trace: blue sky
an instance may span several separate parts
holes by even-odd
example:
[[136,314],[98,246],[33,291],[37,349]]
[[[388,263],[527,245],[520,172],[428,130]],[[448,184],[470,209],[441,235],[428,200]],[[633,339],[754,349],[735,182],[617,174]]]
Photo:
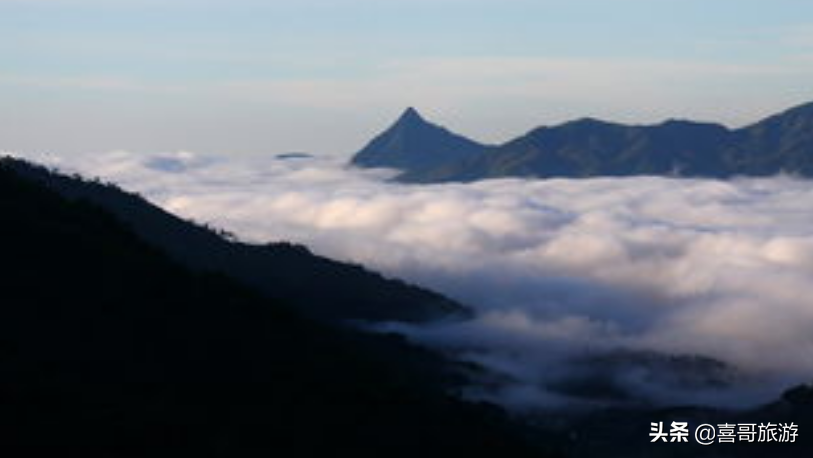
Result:
[[221,153],[273,153],[296,150],[349,155],[408,106],[415,106],[430,118],[483,141],[500,142],[537,126],[589,115],[627,122],[656,122],[672,117],[716,120],[736,126],[813,98],[813,2],[802,0],[441,0],[0,0],[0,149],[69,152],[123,149],[138,151],[190,150]]

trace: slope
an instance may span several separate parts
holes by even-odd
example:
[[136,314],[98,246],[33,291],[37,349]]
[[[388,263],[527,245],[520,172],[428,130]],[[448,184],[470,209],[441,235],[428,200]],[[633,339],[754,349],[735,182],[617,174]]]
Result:
[[61,175],[22,161],[7,159],[3,162],[20,175],[43,185],[72,200],[85,200],[103,208],[125,223],[144,240],[168,253],[177,261],[197,270],[225,273],[273,297],[285,300],[311,316],[329,321],[342,320],[403,321],[417,322],[468,315],[466,308],[438,294],[397,280],[387,279],[362,267],[338,262],[314,255],[304,247],[283,243],[260,246],[226,240],[215,230],[190,223],[162,210],[136,195],[125,192],[114,186]]
[[[485,146],[426,121],[414,108],[408,108],[393,125],[374,139],[352,158],[352,163],[362,167],[383,167],[399,169],[409,174],[418,174],[459,162],[480,154],[484,150]],[[406,175],[403,179],[410,179]]]
[[381,337],[370,337],[303,320],[280,303],[263,297],[221,275],[190,272],[144,242],[107,212],[90,204],[65,200],[46,188],[19,178],[9,167],[0,164],[0,251],[3,255],[0,272],[0,453],[4,456],[80,456],[87,457],[168,456],[320,456],[336,452],[365,456],[463,456],[474,453],[501,456],[528,456],[528,450],[496,408],[466,404],[442,394],[436,383],[410,369],[410,358],[424,360],[427,356]]

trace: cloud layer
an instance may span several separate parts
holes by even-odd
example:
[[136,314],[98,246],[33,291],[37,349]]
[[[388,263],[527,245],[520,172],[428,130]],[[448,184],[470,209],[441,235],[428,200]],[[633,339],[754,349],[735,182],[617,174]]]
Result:
[[186,153],[144,155],[117,152],[64,159],[43,156],[31,158],[117,182],[178,214],[214,224],[253,241],[290,240],[305,243],[321,254],[357,262],[440,291],[475,307],[479,315],[471,321],[420,327],[390,326],[421,341],[482,364],[500,375],[472,389],[471,394],[523,409],[560,404],[632,401],[672,404],[697,401],[738,406],[767,400],[784,387],[813,377],[813,200],[812,183],[786,178],[723,181],[644,178],[527,181],[496,180],[470,184],[407,186],[385,182],[389,172],[349,170],[332,159],[227,158]]

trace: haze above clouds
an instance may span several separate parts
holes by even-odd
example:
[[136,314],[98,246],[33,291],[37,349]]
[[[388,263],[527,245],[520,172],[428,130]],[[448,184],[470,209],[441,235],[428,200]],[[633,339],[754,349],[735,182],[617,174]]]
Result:
[[407,106],[415,106],[455,130],[485,142],[503,142],[537,126],[588,116],[633,123],[656,123],[668,118],[688,118],[742,125],[812,99],[809,82],[813,77],[813,2],[792,0],[277,0],[0,0],[0,99],[0,148],[65,153],[126,148],[142,151],[188,150],[224,153],[305,151],[338,155],[356,150]]
[[[146,154],[118,153],[64,157],[28,155],[33,159],[117,182],[180,215],[219,226],[255,242],[287,240],[305,243],[320,254],[357,262],[442,292],[476,308],[475,320],[422,327],[386,326],[495,370],[504,377],[499,384],[472,388],[472,394],[523,409],[586,401],[556,386],[580,384],[632,394],[644,402],[676,403],[689,402],[741,405],[767,400],[789,385],[810,380],[813,373],[813,187],[810,182],[788,178],[724,181],[667,179],[654,177],[532,181],[498,180],[467,184],[408,186],[385,181],[391,172],[353,170],[332,159],[229,158],[188,153]],[[656,354],[705,357],[663,359]]]

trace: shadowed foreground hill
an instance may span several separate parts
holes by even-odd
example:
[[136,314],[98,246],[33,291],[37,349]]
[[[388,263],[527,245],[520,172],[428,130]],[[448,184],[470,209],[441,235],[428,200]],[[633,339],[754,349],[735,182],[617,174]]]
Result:
[[0,455],[111,457],[150,456],[328,456],[345,453],[368,456],[527,456],[527,451],[496,408],[464,403],[442,394],[436,385],[410,370],[410,358],[422,352],[405,348],[388,353],[388,339],[357,334],[301,319],[285,307],[222,276],[189,271],[144,242],[107,212],[83,202],[69,201],[18,176],[5,165],[0,165],[0,266]]
[[86,200],[107,210],[130,227],[138,236],[169,254],[177,261],[195,270],[221,272],[241,281],[273,298],[282,299],[309,316],[326,320],[355,320],[421,322],[469,314],[466,308],[438,294],[397,280],[387,279],[360,266],[342,263],[314,255],[304,247],[283,243],[258,246],[228,240],[211,229],[190,223],[162,210],[140,197],[112,186],[61,175],[22,161],[5,159],[3,164],[20,175],[52,189],[70,200]]

